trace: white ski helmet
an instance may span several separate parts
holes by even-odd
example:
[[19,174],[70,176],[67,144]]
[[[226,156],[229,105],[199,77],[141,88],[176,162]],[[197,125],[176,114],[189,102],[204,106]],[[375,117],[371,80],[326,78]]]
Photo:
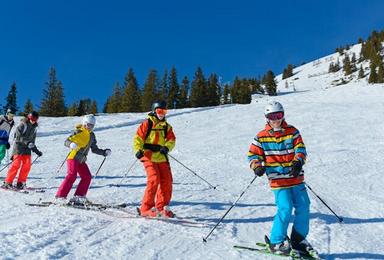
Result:
[[92,114],[88,114],[90,115],[86,115],[83,117],[82,124],[85,125],[93,125],[92,129],[94,127],[96,123],[96,119],[94,115]]
[[284,114],[284,109],[280,102],[275,101],[271,101],[265,106],[264,115],[266,116],[271,113],[279,112],[283,112]]

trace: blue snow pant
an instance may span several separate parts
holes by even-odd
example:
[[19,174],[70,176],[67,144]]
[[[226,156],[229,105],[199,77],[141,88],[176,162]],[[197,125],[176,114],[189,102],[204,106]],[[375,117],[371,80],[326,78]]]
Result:
[[273,190],[275,197],[275,201],[277,208],[277,212],[274,218],[273,224],[270,236],[270,240],[272,244],[276,244],[284,241],[287,235],[287,231],[288,227],[291,217],[292,213],[292,209],[295,208],[294,214],[295,216],[293,224],[294,229],[301,235],[305,238],[309,231],[309,213],[310,203],[306,188],[304,184],[299,185],[288,188],[279,189]]

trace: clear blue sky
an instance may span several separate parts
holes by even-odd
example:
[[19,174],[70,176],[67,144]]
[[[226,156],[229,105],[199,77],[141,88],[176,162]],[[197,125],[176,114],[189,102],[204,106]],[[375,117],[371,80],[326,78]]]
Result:
[[309,0],[295,1],[291,0],[279,1],[234,0],[152,1],[49,0],[14,0],[0,2],[0,103],[4,106],[5,98],[14,80],[18,88],[18,105],[22,108],[27,98],[31,98],[34,105],[39,105],[48,75],[48,70],[52,65],[56,68],[59,80],[63,82],[67,104],[86,97],[97,99],[100,110],[111,93],[114,83],[118,81],[122,83],[129,66],[134,69],[140,85],[142,86],[149,70],[155,68],[161,76],[165,68],[170,69],[173,64],[179,72],[179,81],[185,74],[191,79],[197,66],[201,66],[206,76],[215,71],[221,78],[223,82],[230,81],[237,75],[241,77],[256,77],[263,74],[270,68],[278,75],[289,62],[298,65],[305,61],[310,61],[333,52],[336,47],[357,42],[358,37],[366,38],[373,30],[384,30],[384,1],[379,0],[359,1],[345,1],[331,0],[313,1]]

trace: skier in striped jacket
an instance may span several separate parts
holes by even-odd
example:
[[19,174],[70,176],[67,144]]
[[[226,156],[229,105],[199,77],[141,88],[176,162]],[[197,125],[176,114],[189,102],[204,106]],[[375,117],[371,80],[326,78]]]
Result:
[[[309,214],[310,202],[304,182],[304,175],[302,169],[306,159],[306,149],[302,138],[299,131],[293,126],[286,123],[284,116],[284,108],[279,102],[273,101],[268,103],[265,109],[265,115],[267,123],[264,129],[257,134],[249,148],[248,157],[251,169],[260,177],[265,174],[268,178],[270,186],[274,194],[277,208],[277,212],[274,219],[269,241],[269,248],[271,252],[281,254],[289,255],[292,249],[308,252],[313,249],[309,243],[305,239],[309,231]],[[295,208],[295,217],[291,234],[291,240],[287,239],[287,231],[293,208]]]

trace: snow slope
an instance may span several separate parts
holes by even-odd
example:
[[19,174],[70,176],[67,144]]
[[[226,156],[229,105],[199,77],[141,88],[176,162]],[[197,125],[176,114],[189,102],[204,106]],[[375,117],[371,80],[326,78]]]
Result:
[[[69,151],[62,144],[80,118],[41,118],[37,146],[45,153],[32,167],[28,184],[35,187],[48,187],[46,194],[22,194],[0,190],[0,259],[223,259],[277,259],[281,258],[260,255],[247,251],[237,251],[231,247],[236,244],[253,245],[269,233],[275,211],[273,196],[264,177],[256,180],[204,245],[202,240],[253,178],[246,159],[248,148],[255,134],[264,126],[263,109],[270,96],[254,96],[252,103],[248,105],[228,105],[219,107],[173,110],[169,112],[168,121],[173,125],[177,140],[176,148],[171,154],[213,184],[220,187],[215,191],[172,159],[174,189],[171,207],[181,217],[191,217],[212,225],[207,227],[191,227],[143,219],[119,218],[102,213],[61,207],[37,208],[25,206],[24,202],[37,202],[40,198],[51,201],[65,174],[65,169],[55,173]],[[309,155],[305,170],[307,183],[340,215],[344,217],[345,223],[341,225],[325,206],[309,192],[311,199],[311,227],[308,239],[319,252],[324,259],[384,259],[384,229],[382,161],[384,150],[383,121],[384,99],[384,84],[367,85],[366,80],[353,80],[345,85],[332,87],[331,83],[341,75],[320,73],[328,70],[330,58],[338,53],[321,59],[319,64],[309,63],[295,69],[295,74],[290,81],[294,81],[295,92],[292,85],[285,89],[285,82],[279,75],[279,96],[274,98],[285,105],[287,122],[294,125],[301,131]],[[132,138],[141,120],[146,116],[141,114],[100,115],[97,119],[96,134],[100,148],[112,148],[112,156],[108,157],[98,176],[93,182],[88,194],[90,200],[102,203],[128,203],[133,207],[139,205],[145,188],[145,174],[142,166],[138,162],[124,180],[123,177],[135,160],[132,148]],[[91,153],[88,161],[91,171],[95,173],[103,158]],[[120,183],[120,187],[111,186]]]

